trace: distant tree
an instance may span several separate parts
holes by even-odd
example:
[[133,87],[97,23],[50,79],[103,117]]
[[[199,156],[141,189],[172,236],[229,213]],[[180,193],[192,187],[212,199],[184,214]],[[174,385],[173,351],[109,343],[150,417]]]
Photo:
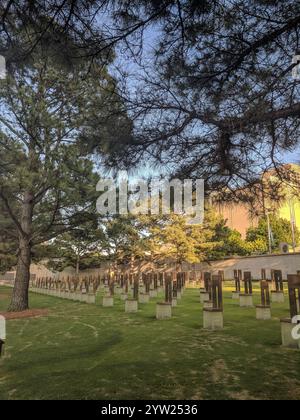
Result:
[[171,215],[171,217],[165,219],[164,223],[160,223],[155,226],[152,226],[150,230],[152,244],[154,244],[156,249],[158,249],[161,258],[165,260],[168,259],[173,260],[177,265],[178,270],[181,264],[185,262],[195,263],[199,261],[195,247],[195,242],[192,236],[192,227],[187,225],[186,218],[178,215]]
[[62,272],[65,267],[74,267],[78,276],[80,270],[93,267],[98,266],[100,261],[103,248],[103,243],[104,235],[101,229],[98,228],[96,216],[94,221],[89,221],[58,237],[54,241],[51,245],[51,258],[47,264],[49,268]]
[[245,241],[244,240],[243,245],[246,255],[262,255],[267,253],[269,249],[269,247],[267,241],[263,238],[258,238],[253,241]]
[[[1,19],[0,23],[1,37],[10,48],[0,51],[12,61],[17,56],[21,62],[39,47],[52,43],[56,50],[65,61],[75,56],[72,44],[65,42],[65,35],[79,43],[81,55],[87,60],[102,59],[109,62],[116,46],[123,47],[126,52],[126,64],[132,60],[137,84],[141,75],[145,75],[145,83],[138,83],[137,96],[129,95],[128,101],[136,122],[137,141],[129,151],[122,148],[114,148],[115,156],[110,162],[113,166],[117,161],[129,164],[140,162],[142,156],[151,157],[157,163],[169,165],[179,176],[205,178],[211,191],[228,185],[236,195],[241,191],[237,187],[247,185],[254,186],[258,173],[274,168],[285,178],[288,174],[280,168],[282,152],[294,150],[299,143],[299,81],[292,79],[292,71],[298,63],[292,63],[292,58],[300,49],[299,33],[300,17],[299,1],[291,0],[258,0],[254,1],[234,0],[118,0],[73,0],[25,1],[11,0],[0,4]],[[151,43],[153,55],[143,54],[146,28],[152,36]],[[20,32],[32,25],[32,38],[26,42],[22,41]],[[58,32],[49,34],[49,28],[59,28]],[[136,70],[137,63],[141,63],[141,71]],[[112,25],[103,25],[105,18]]]
[[207,209],[203,225],[193,225],[188,223],[187,216],[173,214],[162,218],[153,218],[153,223],[148,227],[149,231],[149,235],[148,240],[152,245],[153,252],[162,260],[169,259],[175,261],[178,270],[184,262],[193,263],[197,263],[209,259],[212,251],[218,244],[214,239],[215,231],[215,226],[217,222],[217,216],[209,209]]
[[214,241],[218,243],[218,244],[213,250],[211,254],[211,259],[219,259],[230,256],[237,255],[241,256],[246,255],[248,252],[246,248],[245,242],[242,238],[242,235],[237,230],[229,228],[226,224],[227,223],[225,220],[221,220],[216,226],[215,230]]
[[104,252],[107,256],[108,260],[117,264],[122,264],[145,256],[145,253],[148,248],[144,237],[145,227],[140,218],[132,215],[126,216],[119,216],[108,218],[105,223],[102,224],[105,237],[103,248]]
[[[280,243],[283,242],[290,244],[293,242],[291,225],[290,222],[284,219],[271,215],[270,218],[270,224],[272,232],[272,241],[273,239],[272,247],[274,250],[279,248]],[[246,240],[249,244],[253,244],[256,241],[260,241],[265,244],[266,251],[268,249],[268,245],[269,241],[268,236],[268,224],[266,218],[261,218],[258,223],[258,227],[248,229],[247,234]],[[300,244],[300,231],[296,227],[295,235],[296,245]]]

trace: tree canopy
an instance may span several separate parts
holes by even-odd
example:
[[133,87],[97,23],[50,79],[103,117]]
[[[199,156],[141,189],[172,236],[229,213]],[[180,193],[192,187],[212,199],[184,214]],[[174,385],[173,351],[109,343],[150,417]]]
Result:
[[[15,56],[27,57],[40,45],[51,42],[62,58],[70,61],[79,56],[91,62],[97,58],[108,64],[118,51],[122,57],[117,69],[120,75],[123,69],[130,78],[129,89],[122,92],[135,123],[136,141],[127,143],[127,150],[115,148],[108,163],[112,166],[139,164],[144,157],[151,158],[153,163],[168,166],[172,172],[183,177],[200,177],[206,180],[208,189],[214,190],[229,186],[231,191],[239,193],[239,187],[256,183],[258,174],[275,167],[282,177],[287,176],[281,167],[283,152],[295,150],[299,140],[299,81],[292,78],[292,70],[298,64],[291,61],[299,49],[300,5],[293,0],[256,0],[247,2],[240,0],[161,0],[140,1],[132,0],[96,0],[89,2],[84,0],[22,1],[11,0],[2,4],[2,34],[8,45],[8,61],[12,63]],[[24,43],[19,35],[21,30],[31,27],[31,38]]]

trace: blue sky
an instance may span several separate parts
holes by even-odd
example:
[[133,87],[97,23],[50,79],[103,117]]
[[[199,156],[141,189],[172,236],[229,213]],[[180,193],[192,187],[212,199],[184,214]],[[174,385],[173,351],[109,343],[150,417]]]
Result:
[[284,157],[284,161],[287,163],[293,163],[300,164],[300,148],[298,148],[298,149],[291,153],[286,153]]

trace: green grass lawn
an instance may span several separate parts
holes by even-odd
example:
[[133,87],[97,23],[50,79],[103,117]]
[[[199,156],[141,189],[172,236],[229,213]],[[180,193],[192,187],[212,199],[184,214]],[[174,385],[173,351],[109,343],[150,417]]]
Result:
[[[288,315],[288,304],[273,306],[273,319],[269,321],[255,321],[255,309],[241,309],[237,302],[231,300],[230,287],[225,294],[225,329],[220,332],[207,332],[202,329],[202,308],[199,302],[199,292],[195,289],[188,289],[178,307],[173,310],[173,319],[159,322],[155,318],[155,299],[148,305],[141,306],[138,314],[124,314],[124,303],[116,297],[115,308],[102,308],[100,304],[90,305],[66,301],[52,297],[31,294],[31,308],[49,308],[48,316],[30,319],[12,320],[7,323],[7,340],[4,357],[0,361],[0,399],[198,399],[300,399],[300,351],[281,348],[281,340],[279,319]],[[0,288],[0,311],[6,310],[9,300],[10,289]],[[255,301],[259,303],[259,295],[256,289]]]

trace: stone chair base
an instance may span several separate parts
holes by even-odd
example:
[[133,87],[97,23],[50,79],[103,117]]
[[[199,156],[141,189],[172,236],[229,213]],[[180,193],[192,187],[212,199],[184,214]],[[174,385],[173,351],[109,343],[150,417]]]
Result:
[[201,290],[200,295],[200,303],[203,304],[205,303],[203,302],[209,301],[210,297],[208,292],[202,292]]
[[240,292],[234,291],[232,293],[232,299],[235,300],[239,300],[240,298]]
[[74,290],[69,290],[51,289],[47,289],[31,288],[30,291],[36,293],[46,295],[53,297],[56,297],[61,299],[70,300],[76,302],[86,303],[91,304],[95,304],[96,302],[96,295],[93,293],[85,293],[80,291]]
[[156,298],[158,294],[158,293],[157,289],[153,289],[155,290],[150,290],[150,298]]
[[253,300],[253,295],[247,294],[240,294],[240,307],[248,308],[252,308],[254,307]]
[[208,300],[209,301],[205,301],[204,304],[204,309],[213,309],[213,302]]
[[281,324],[281,328],[282,344],[283,347],[295,349],[300,349],[300,340],[295,340],[292,335],[293,330],[296,326],[296,324],[293,324],[290,318],[285,318],[287,319],[282,319],[280,320]]
[[88,303],[88,294],[86,293],[82,293],[81,300],[81,302],[86,303]]
[[103,302],[103,307],[113,307],[114,305],[114,297],[112,296],[104,296],[103,299],[102,304]]
[[86,303],[91,304],[95,304],[96,300],[96,295],[92,293],[88,293],[86,299]]
[[218,309],[204,309],[203,312],[203,325],[204,329],[213,330],[221,330],[224,328],[224,324],[223,311]]
[[160,320],[172,318],[172,304],[170,303],[157,303],[156,308],[156,319]]
[[138,301],[133,299],[127,299],[125,303],[125,312],[128,313],[136,313],[138,310]]
[[117,295],[121,295],[121,294],[123,291],[121,287],[116,287],[115,290],[115,294]]
[[285,299],[284,292],[280,291],[279,292],[275,291],[271,291],[271,299],[272,303],[284,303],[285,301]]
[[256,305],[256,319],[259,320],[269,320],[272,318],[271,311],[271,307],[269,306],[262,306],[258,305],[257,307]]
[[83,295],[79,292],[74,292],[74,300],[78,301],[79,303],[81,300],[81,296]]
[[150,299],[150,295],[145,293],[140,293],[139,295],[138,302],[141,304],[145,304],[149,303]]

